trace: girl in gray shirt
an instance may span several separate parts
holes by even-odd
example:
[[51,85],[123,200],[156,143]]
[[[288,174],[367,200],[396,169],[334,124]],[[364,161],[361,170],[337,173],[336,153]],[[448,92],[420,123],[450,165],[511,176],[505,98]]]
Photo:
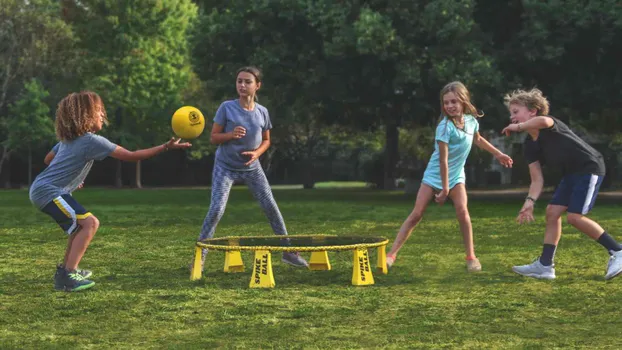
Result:
[[[259,203],[267,217],[275,235],[287,235],[285,224],[274,198],[265,174],[258,159],[270,146],[270,130],[272,126],[268,110],[256,102],[256,94],[261,86],[262,75],[259,69],[255,67],[243,67],[236,73],[236,86],[239,98],[223,102],[216,113],[210,139],[211,143],[219,145],[216,154],[212,178],[211,201],[209,210],[206,216],[199,236],[199,240],[213,237],[217,225],[224,213],[229,194],[234,181],[246,183],[252,193]],[[308,266],[307,262],[296,252],[283,252],[282,262],[297,266],[304,267]],[[207,252],[205,248],[202,257],[203,263]]]

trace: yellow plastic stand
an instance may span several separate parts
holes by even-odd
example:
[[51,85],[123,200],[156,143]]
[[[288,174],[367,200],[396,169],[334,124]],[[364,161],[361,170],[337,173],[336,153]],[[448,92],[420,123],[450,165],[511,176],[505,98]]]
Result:
[[374,281],[369,259],[368,250],[364,248],[362,249],[354,249],[353,260],[353,264],[352,285],[358,286],[363,285],[373,285]]
[[310,258],[309,265],[309,270],[331,270],[331,267],[328,256],[327,251],[313,251]]
[[245,268],[242,259],[240,251],[226,251],[225,254],[224,272],[228,273],[243,272]]
[[271,255],[270,251],[266,250],[255,250],[255,256],[253,264],[253,269],[251,278],[249,286],[251,288],[272,288],[275,286],[275,282],[272,267],[271,259]]
[[382,245],[377,248],[377,256],[378,254],[377,261],[377,270],[379,273],[386,274],[388,273],[388,270],[386,260],[386,245]]
[[195,249],[195,252],[193,264],[191,272],[191,280],[198,280],[201,278],[202,274],[201,257],[202,259],[202,248],[197,246]]

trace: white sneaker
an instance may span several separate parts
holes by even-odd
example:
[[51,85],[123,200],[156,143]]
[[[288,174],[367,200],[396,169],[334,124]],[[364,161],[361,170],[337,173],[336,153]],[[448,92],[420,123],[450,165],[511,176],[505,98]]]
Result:
[[612,254],[608,262],[607,271],[605,277],[606,280],[609,280],[621,274],[622,272],[622,251],[617,251]]
[[[514,266],[512,269],[514,272],[524,276],[536,278],[541,279],[546,279],[550,280],[555,279],[555,272],[554,265],[549,266],[545,266],[541,264],[538,257],[531,264],[519,266]],[[622,257],[620,258],[621,262],[622,262]]]

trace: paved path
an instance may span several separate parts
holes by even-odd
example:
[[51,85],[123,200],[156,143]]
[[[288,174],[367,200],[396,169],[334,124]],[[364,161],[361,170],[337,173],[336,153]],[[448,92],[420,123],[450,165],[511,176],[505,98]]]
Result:
[[[469,198],[478,199],[521,199],[525,197],[528,191],[527,187],[523,188],[496,190],[488,190],[474,189],[468,190],[468,194]],[[622,204],[622,191],[600,191],[596,203],[603,201],[610,203],[618,203]],[[545,191],[540,197],[540,199],[545,200],[550,199],[553,193],[551,189],[550,191]]]

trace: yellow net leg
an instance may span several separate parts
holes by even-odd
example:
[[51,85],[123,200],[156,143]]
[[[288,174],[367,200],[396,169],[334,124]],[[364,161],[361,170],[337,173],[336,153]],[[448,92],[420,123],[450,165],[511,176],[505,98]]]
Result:
[[354,249],[353,260],[353,265],[352,284],[356,286],[365,285],[373,285],[374,281],[369,259],[368,250],[365,248]]
[[226,251],[225,254],[224,272],[229,273],[240,272],[244,272],[244,266],[241,255],[240,251]]
[[310,258],[309,265],[309,270],[331,270],[331,267],[328,256],[327,251],[313,251]]
[[382,245],[377,248],[377,256],[378,254],[377,261],[377,270],[379,273],[386,274],[388,273],[388,270],[386,260],[386,245]]
[[194,261],[193,261],[190,279],[193,280],[198,280],[201,278],[202,274],[201,257],[202,259],[202,248],[197,246],[195,249]]
[[255,252],[255,256],[253,264],[253,270],[249,286],[251,288],[272,288],[275,286],[275,282],[272,267],[271,259],[271,255],[270,251],[266,250],[258,250]]

